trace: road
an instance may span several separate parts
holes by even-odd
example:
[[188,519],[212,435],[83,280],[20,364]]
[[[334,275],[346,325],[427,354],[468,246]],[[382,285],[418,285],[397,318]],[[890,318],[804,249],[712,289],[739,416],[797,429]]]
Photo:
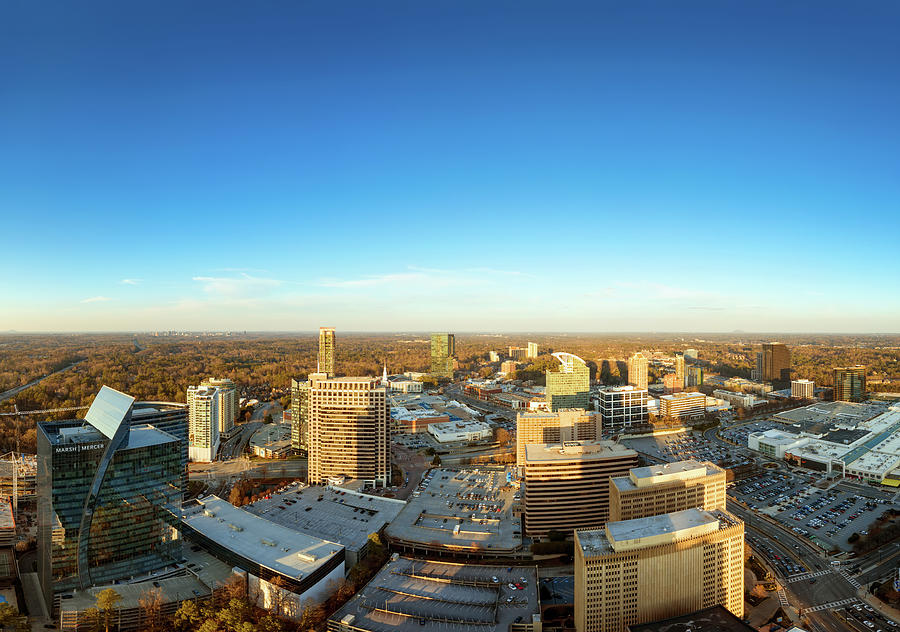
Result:
[[0,394],[0,403],[1,403],[15,396],[19,393],[35,385],[52,376],[69,370],[81,363],[83,360],[71,364],[55,372],[31,381],[24,385],[10,389]]
[[425,472],[430,466],[430,460],[417,452],[395,443],[392,447],[394,461],[403,471],[406,477],[404,484],[395,492],[395,496],[400,499],[406,500],[419,484]]

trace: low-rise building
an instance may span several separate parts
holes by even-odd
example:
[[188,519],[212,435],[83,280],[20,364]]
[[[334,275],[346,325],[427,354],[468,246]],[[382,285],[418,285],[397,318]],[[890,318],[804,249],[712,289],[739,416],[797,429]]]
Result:
[[804,379],[797,379],[791,381],[791,397],[797,399],[804,399],[811,400],[815,398],[815,385],[812,380]]
[[460,420],[441,423],[433,423],[428,426],[427,432],[435,438],[439,443],[462,442],[464,441],[469,442],[492,438],[493,430],[489,424],[477,421],[466,421]]
[[702,393],[689,393],[684,392],[668,395],[664,395],[660,397],[660,416],[664,418],[674,419],[697,418],[705,415],[706,409],[706,396]]

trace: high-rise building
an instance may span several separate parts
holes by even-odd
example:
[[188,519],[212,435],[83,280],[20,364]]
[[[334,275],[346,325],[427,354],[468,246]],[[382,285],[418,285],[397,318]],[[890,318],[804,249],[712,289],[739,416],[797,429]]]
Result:
[[685,385],[686,369],[685,357],[681,354],[676,354],[675,359],[675,387],[683,389]]
[[577,408],[588,409],[590,405],[590,371],[584,360],[572,354],[559,352],[552,355],[560,362],[560,371],[546,371],[546,397],[549,409],[553,412],[563,409]]
[[558,444],[576,441],[591,441],[601,438],[601,414],[580,409],[562,409],[555,412],[540,412],[518,413],[516,423],[517,467],[524,467],[525,447],[530,444]]
[[99,392],[83,420],[39,422],[37,428],[37,476],[38,572],[46,603],[53,608],[55,595],[76,589],[83,589],[150,572],[182,560],[180,522],[183,472],[180,440],[152,426],[134,424],[131,418],[134,398],[104,386]]
[[360,377],[346,377],[313,381],[309,386],[308,431],[308,476],[310,484],[324,484],[332,480],[343,478],[361,480],[367,485],[376,486],[388,485],[390,480],[390,436],[389,431],[390,409],[385,387],[381,386],[378,378]]
[[135,401],[132,411],[131,420],[131,425],[141,425],[148,424],[179,439],[183,475],[182,486],[183,492],[187,492],[189,452],[188,417],[188,409],[186,404],[173,402],[149,402]]
[[759,382],[763,381],[763,375],[764,355],[761,351],[756,353],[756,363],[755,368],[751,370],[751,380]]
[[561,444],[531,444],[526,446],[523,477],[524,533],[529,537],[545,536],[551,531],[569,532],[574,529],[600,527],[609,519],[609,479],[624,475],[639,462],[636,452],[612,441],[575,441]]
[[815,395],[815,387],[813,381],[806,379],[799,379],[791,381],[791,397],[798,399],[814,399]]
[[324,373],[330,378],[335,377],[335,358],[336,350],[335,329],[327,327],[320,327],[319,334],[318,361],[318,372]]
[[435,376],[446,377],[453,378],[453,361],[455,354],[455,335],[448,333],[432,333],[431,338],[431,369],[430,373]]
[[500,356],[498,352],[491,350],[493,351],[489,351],[489,361],[492,362],[499,362],[500,360]]
[[790,368],[791,364],[790,351],[788,347],[782,343],[776,342],[762,344],[762,380],[768,382],[779,382],[786,385],[790,380]]
[[743,615],[744,585],[744,523],[724,510],[704,511],[697,508],[645,518],[607,523],[604,530],[575,531],[575,625],[577,632],[626,632],[629,625],[652,622],[720,604],[740,619]]
[[726,509],[726,474],[723,469],[709,462],[688,460],[658,465],[634,468],[626,476],[610,479],[610,521],[630,520],[694,508],[706,510]]
[[617,387],[605,387],[599,391],[599,409],[602,419],[603,427],[608,428],[623,428],[648,422],[648,390],[630,386],[619,386]]
[[660,417],[672,419],[692,418],[704,415],[706,411],[706,397],[703,393],[687,392],[660,396]]
[[218,389],[219,435],[227,436],[231,433],[240,411],[238,391],[233,380],[225,378],[207,378],[201,382],[201,386],[212,387]]
[[685,350],[683,355],[688,359],[694,360],[698,359],[698,350],[691,348]]
[[205,386],[189,386],[187,390],[188,418],[188,442],[189,460],[193,462],[213,462],[216,458],[219,446],[219,425],[220,415],[219,410],[220,400],[217,388]]
[[628,384],[640,389],[646,390],[648,386],[648,359],[641,353],[636,353],[627,360]]
[[527,347],[514,347],[512,346],[508,348],[508,354],[510,358],[516,361],[525,361],[529,356]]
[[501,372],[508,376],[516,372],[518,365],[517,361],[510,360],[506,360],[501,363]]
[[849,367],[835,367],[833,370],[833,401],[862,402],[866,396],[866,368],[863,364]]
[[527,358],[532,359],[538,357],[539,353],[539,347],[538,343],[528,342],[527,345]]
[[315,381],[327,379],[327,375],[323,373],[310,373],[307,380],[291,379],[291,448],[294,453],[306,452],[308,450],[309,402],[310,385]]
[[696,366],[689,366],[686,370],[685,388],[698,387],[703,385],[703,371],[702,367]]

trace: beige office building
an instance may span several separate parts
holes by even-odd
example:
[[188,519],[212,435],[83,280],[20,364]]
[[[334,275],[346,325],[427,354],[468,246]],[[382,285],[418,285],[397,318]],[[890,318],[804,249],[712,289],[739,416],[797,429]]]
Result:
[[690,418],[701,416],[705,414],[706,397],[704,393],[686,392],[682,392],[669,395],[664,395],[660,397],[660,417],[673,419]]
[[575,624],[577,632],[627,632],[627,626],[656,621],[693,612],[720,604],[737,617],[743,617],[744,581],[743,555],[744,523],[724,510],[705,511],[696,508],[683,511],[633,520],[610,522],[601,530],[575,531]]
[[709,462],[688,460],[660,465],[634,468],[626,476],[610,479],[610,521],[630,520],[694,508],[706,510],[725,509],[726,495],[726,474],[723,469]]
[[611,441],[576,441],[559,444],[534,444],[526,446],[523,477],[524,533],[529,537],[541,537],[552,531],[570,532],[574,529],[599,527],[607,522],[609,514],[609,479],[624,475],[639,462],[635,451]]
[[636,353],[627,360],[627,379],[629,384],[637,388],[646,390],[648,386],[648,359],[641,353]]
[[322,484],[341,478],[361,480],[372,486],[388,485],[390,480],[389,407],[385,387],[381,386],[379,378],[359,377],[338,378],[310,381],[308,400],[308,470],[310,484]]
[[591,441],[601,438],[601,415],[595,412],[591,412],[580,409],[565,409],[553,412],[518,413],[516,422],[517,467],[524,467],[525,447],[530,444],[557,444],[574,441]]
[[207,378],[201,382],[201,386],[208,387],[212,387],[218,389],[219,403],[218,407],[219,419],[219,434],[227,436],[232,430],[240,412],[239,397],[237,389],[233,380],[225,378]]

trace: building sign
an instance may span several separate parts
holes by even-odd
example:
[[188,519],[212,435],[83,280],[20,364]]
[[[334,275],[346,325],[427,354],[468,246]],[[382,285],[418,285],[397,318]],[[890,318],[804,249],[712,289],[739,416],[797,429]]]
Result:
[[79,453],[89,451],[101,450],[105,448],[105,444],[102,442],[94,442],[96,443],[75,444],[75,445],[56,447],[54,449],[54,454],[71,453]]

